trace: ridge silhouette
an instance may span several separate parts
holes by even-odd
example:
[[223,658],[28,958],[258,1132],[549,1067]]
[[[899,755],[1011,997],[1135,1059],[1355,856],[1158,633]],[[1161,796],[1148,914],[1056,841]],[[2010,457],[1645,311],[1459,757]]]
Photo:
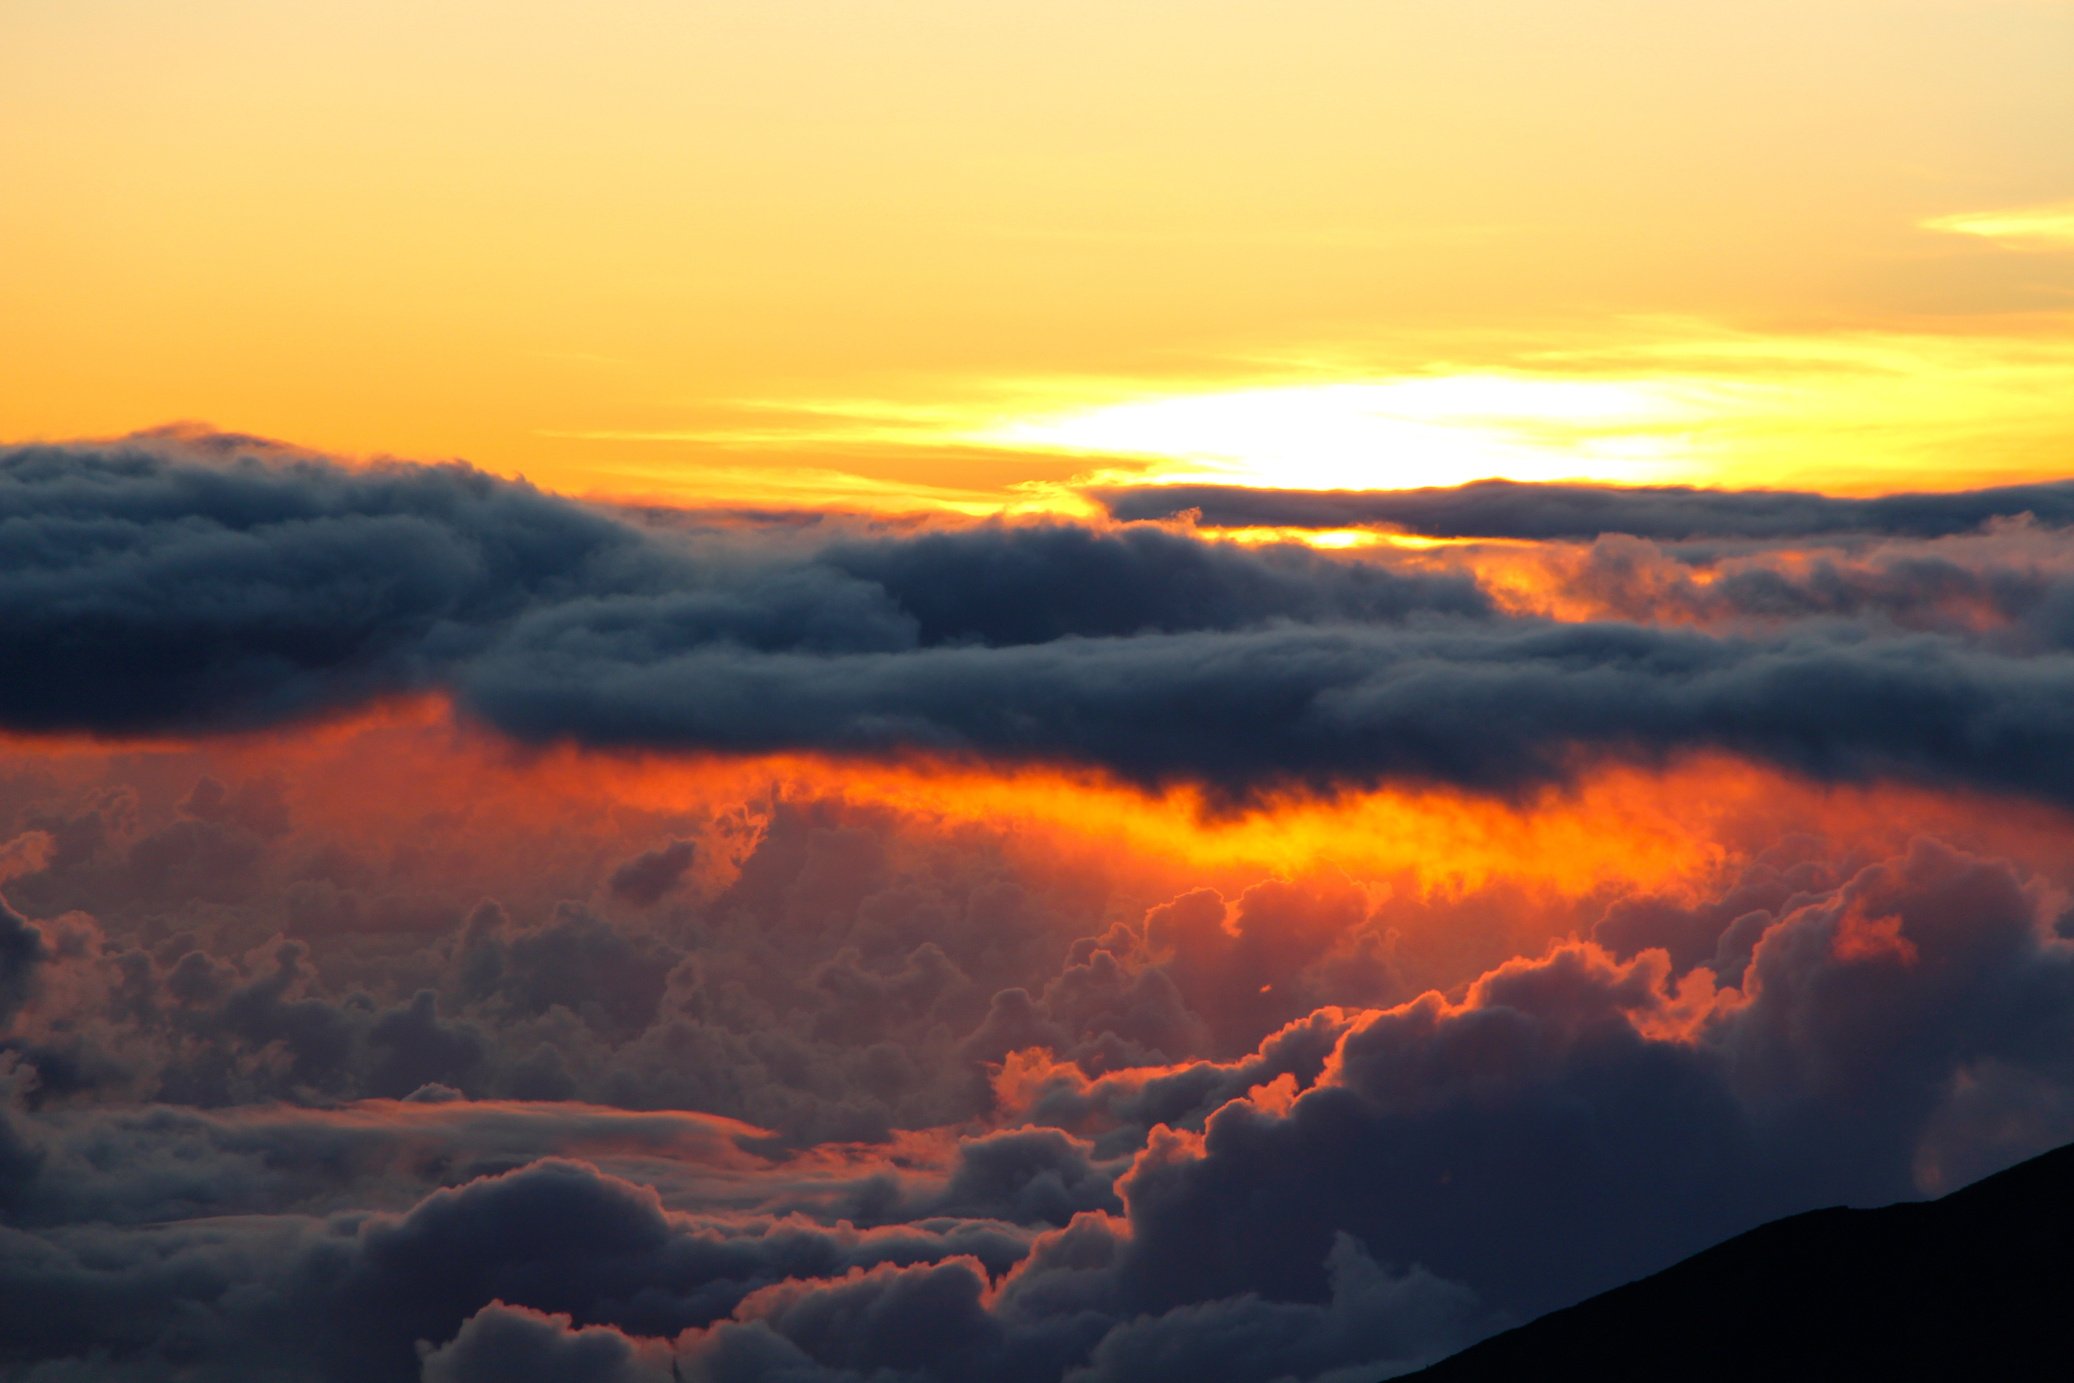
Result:
[[1869,1209],[1827,1208],[1772,1221],[1644,1278],[1504,1332],[1406,1377],[1425,1383],[1488,1383],[1495,1380],[1579,1379],[1597,1383],[1727,1380],[1859,1380],[2074,1379],[2074,1146],[2069,1144],[1934,1200]]

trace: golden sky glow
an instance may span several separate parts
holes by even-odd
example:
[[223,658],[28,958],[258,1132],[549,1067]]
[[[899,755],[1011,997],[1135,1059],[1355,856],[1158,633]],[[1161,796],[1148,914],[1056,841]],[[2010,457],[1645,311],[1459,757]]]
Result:
[[2011,245],[2050,248],[2074,244],[2074,200],[2050,205],[1938,217],[1925,222],[1926,229],[1980,237]]
[[2033,0],[1471,0],[1449,5],[1313,0],[1291,5],[812,0],[558,4],[29,1],[0,7],[0,379],[0,436],[103,436],[188,418],[354,454],[456,455],[563,488],[738,502],[986,509],[1060,504],[1059,487],[1081,475],[1343,486],[1450,483],[1483,475],[1792,484],[1861,490],[2064,473],[2074,430],[2074,202],[2074,6]]

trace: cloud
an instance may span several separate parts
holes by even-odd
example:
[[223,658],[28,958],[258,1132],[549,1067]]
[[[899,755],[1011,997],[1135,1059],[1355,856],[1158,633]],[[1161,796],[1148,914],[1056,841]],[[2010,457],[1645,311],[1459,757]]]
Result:
[[33,995],[38,984],[39,972],[51,957],[41,929],[0,900],[0,1025],[8,1022]]
[[[1676,981],[1660,950],[1623,962],[1582,944],[1490,971],[1452,1005],[1436,995],[1370,1017],[1347,1032],[1321,1080],[1284,1106],[1242,1099],[1217,1110],[1201,1135],[1154,1135],[1120,1185],[1133,1227],[1117,1278],[1141,1309],[1251,1290],[1273,1299],[1318,1300],[1327,1288],[1318,1265],[1338,1232],[1470,1286],[1497,1308],[1530,1315],[1691,1252],[1743,1226],[1807,1205],[1906,1197],[1929,1169],[1963,1165],[1973,1175],[2005,1162],[1940,1115],[1981,1070],[2022,1070],[2055,1089],[2069,1077],[2062,1031],[2074,992],[2074,952],[2044,928],[2046,901],[2005,866],[1925,842],[1768,921],[1738,990],[1718,990],[1704,969]],[[2052,1132],[2026,1131],[2052,1142],[2074,1130],[2062,1111]]]
[[0,718],[14,728],[140,733],[267,723],[421,685],[446,649],[466,648],[475,629],[549,593],[609,586],[644,555],[630,530],[588,510],[458,466],[345,468],[312,459],[237,454],[225,460],[194,457],[177,445],[141,441],[111,448],[15,447],[0,455],[0,614],[20,639],[9,675],[0,680]]
[[1926,230],[1976,237],[2020,248],[2058,250],[2074,244],[2074,200],[1996,211],[1959,213],[1929,219],[1921,223]]
[[1153,527],[1102,532],[1060,523],[1040,526],[918,535],[903,541],[837,545],[824,556],[830,564],[876,584],[917,620],[920,645],[973,644],[996,646],[1046,643],[1068,637],[1093,638],[1255,627],[1271,622],[1398,622],[1417,614],[1488,614],[1488,600],[1464,577],[1393,571],[1376,565],[1338,562],[1295,546],[1250,551],[1197,542]]
[[1352,1236],[1336,1235],[1325,1263],[1330,1293],[1323,1303],[1270,1301],[1249,1294],[1136,1318],[1109,1331],[1091,1353],[1088,1363],[1066,1374],[1067,1383],[1137,1383],[1141,1380],[1262,1379],[1283,1377],[1383,1379],[1429,1361],[1469,1340],[1491,1333],[1503,1320],[1490,1315],[1470,1291],[1417,1268],[1397,1274],[1378,1266]]
[[2068,546],[2058,533],[2025,520],[1995,521],[1982,533],[1926,540],[1874,539],[1826,547],[1762,545],[1754,550],[1658,543],[1621,534],[1600,536],[1589,544],[1541,544],[1528,553],[1509,551],[1475,559],[1495,562],[1508,605],[1520,612],[1700,627],[1723,632],[1763,633],[1810,621],[1848,621],[1885,632],[1913,631],[1968,636],[2007,648],[2065,645],[2061,632],[2074,581],[2067,565]]
[[696,847],[692,841],[673,841],[667,846],[641,853],[616,868],[608,879],[609,888],[615,896],[638,905],[651,906],[682,882],[695,857]]
[[1396,780],[1506,793],[1563,781],[1581,750],[1654,759],[1692,748],[1727,749],[1819,777],[1858,780],[1887,775],[2074,799],[2074,784],[2058,766],[2074,761],[2074,730],[2063,711],[2074,691],[2074,662],[2058,649],[2030,657],[1922,635],[1882,639],[1850,626],[1818,625],[1770,637],[1722,637],[1628,625],[1550,625],[1529,621],[1507,626],[1421,629],[1327,626],[850,655],[759,653],[723,646],[668,647],[606,631],[536,637],[524,630],[460,679],[463,705],[518,739],[758,753],[803,748],[856,756],[914,751],[1097,764],[1138,785],[1201,781],[1237,796],[1276,785],[1353,789]]
[[637,1341],[610,1327],[573,1328],[572,1318],[493,1303],[469,1318],[452,1341],[424,1353],[423,1383],[670,1383],[674,1376],[669,1348],[657,1340]]
[[[1495,967],[1458,992],[1362,1010],[1320,1009],[1265,1036],[1251,1053],[1093,1072],[1041,1050],[998,1059],[993,1096],[955,1128],[914,1128],[867,1143],[792,1140],[709,1114],[457,1098],[196,1109],[71,1097],[37,1104],[34,1070],[16,1059],[0,1139],[0,1332],[9,1366],[92,1360],[230,1378],[264,1366],[311,1378],[474,1377],[515,1357],[547,1377],[880,1378],[1347,1380],[1395,1371],[1664,1262],[1771,1215],[1838,1200],[1868,1203],[1938,1188],[2074,1134],[2074,950],[2056,933],[2057,893],[2008,864],[1928,841],[1857,867],[1808,872],[1782,852],[1687,911],[1609,913],[1604,942],[1574,941]],[[1323,886],[1181,898],[1051,954],[1059,977],[1106,955],[1123,971],[1172,966],[1191,937],[1208,943],[1206,977],[1175,969],[1175,992],[1207,1004],[1224,991],[1221,967],[1284,928],[1340,932],[1345,898]],[[282,949],[165,983],[236,1015],[290,1066],[307,1061],[314,1003],[363,1036],[389,1023],[404,1037],[465,1021],[424,996],[328,1002],[308,954]],[[49,982],[16,1017],[50,1024],[53,1004],[96,1001],[74,972],[103,963],[80,928],[23,923],[52,934]],[[532,1016],[523,1005],[494,1020],[496,988],[460,1006],[492,1065]],[[1078,1001],[1051,994],[1034,952],[1014,968],[1034,1017],[1071,1041]],[[1301,943],[1252,963],[1292,965],[1323,993],[1351,979]],[[772,1011],[738,1029],[745,1053],[790,1018]],[[656,1013],[647,1032],[608,1039],[626,1054],[683,1020]],[[524,930],[494,911],[469,924],[478,939]],[[607,966],[571,972],[607,995],[618,985]],[[1659,932],[1706,962],[1673,962]],[[956,1030],[927,1060],[956,1062]],[[771,862],[790,875],[799,840]]]
[[[458,1342],[442,1366],[456,1368],[508,1347],[517,1322],[492,1320],[467,1333],[463,1325],[492,1303],[524,1304],[534,1312],[614,1325],[632,1336],[669,1337],[743,1312],[766,1319],[783,1314],[770,1294],[793,1282],[869,1280],[909,1264],[966,1264],[981,1277],[1004,1270],[1023,1245],[1011,1234],[981,1225],[863,1232],[791,1221],[727,1222],[666,1211],[653,1191],[578,1162],[549,1159],[433,1192],[401,1212],[242,1216],[120,1229],[86,1223],[30,1234],[0,1230],[0,1316],[9,1360],[68,1356],[82,1340],[120,1356],[197,1360],[223,1378],[255,1366],[290,1367],[292,1376],[368,1380],[417,1378],[420,1342]],[[789,1319],[795,1333],[817,1318],[828,1332],[828,1300],[809,1287]],[[609,1344],[579,1338],[560,1352],[578,1364],[615,1354]],[[872,1352],[921,1327],[919,1320],[848,1348]],[[627,1363],[654,1351],[635,1346]]]
[[[1655,757],[1695,748],[1724,748],[1816,775],[1855,779],[1890,774],[2068,799],[2066,703],[2074,681],[2057,622],[2037,624],[2044,648],[1982,647],[1968,634],[1880,638],[1820,606],[1768,636],[1714,637],[1639,624],[1569,625],[1495,617],[1462,578],[1280,549],[1249,551],[1146,530],[986,529],[833,546],[801,559],[720,554],[461,467],[348,470],[312,460],[200,460],[140,443],[108,451],[26,448],[7,454],[8,539],[19,559],[0,583],[0,608],[18,612],[19,673],[0,685],[0,717],[17,728],[114,733],[238,728],[408,690],[443,689],[469,716],[522,740],[735,752],[938,753],[1093,764],[1141,785],[1195,780],[1237,797],[1280,784],[1331,790],[1400,779],[1509,793],[1560,780],[1578,751]],[[164,863],[192,857],[209,829],[252,830],[206,801]],[[1974,497],[1897,497],[1890,512],[2006,511],[2007,501]],[[1677,504],[1800,505],[1807,497],[1682,495]]]
[[[4,598],[86,612],[75,630],[29,619],[56,680],[113,666],[129,639],[155,677],[77,699],[0,684],[7,728],[177,735],[289,721],[296,733],[106,746],[17,738],[0,783],[0,1372],[27,1377],[740,1379],[1367,1383],[1783,1212],[1941,1190],[2074,1136],[2074,964],[2064,851],[2074,599],[2058,529],[2002,522],[1957,535],[1707,547],[1618,537],[1519,556],[1592,618],[1526,613],[1485,556],[1245,547],[1144,525],[748,529],[586,508],[460,469],[348,468],[224,438],[11,452]],[[806,750],[1088,763],[1144,783],[1206,783],[1235,803],[1288,783],[1335,793],[1407,778],[1508,795],[1556,819],[1535,850],[1634,830],[1636,860],[1547,887],[1527,871],[1434,884],[1359,845],[1420,823],[1359,801],[1248,820],[1262,830],[1358,829],[1357,847],[1275,876],[1195,848],[1129,859],[1091,822],[1080,836],[776,767],[717,789],[713,764],[550,750],[513,763],[512,743]],[[1707,748],[1784,766],[1812,783],[1723,758],[1577,800],[1533,795],[1622,756],[1648,765]],[[488,736],[414,710],[305,736],[299,718],[401,690],[438,692]],[[1438,806],[1502,856],[1521,817],[1449,794]],[[189,612],[150,589],[190,570],[214,599]]]
[[[1143,529],[1001,528],[837,544],[798,557],[715,551],[459,467],[346,469],[313,460],[200,459],[140,442],[111,450],[18,447],[6,456],[8,541],[18,559],[0,582],[0,609],[18,612],[19,673],[0,685],[0,718],[17,728],[112,733],[239,728],[409,690],[444,690],[468,716],[521,740],[732,752],[932,753],[1093,764],[1141,785],[1196,781],[1235,797],[1286,784],[1326,790],[1402,780],[1508,793],[1562,780],[1578,752],[1656,757],[1696,748],[1728,749],[1822,777],[1900,776],[2068,799],[2070,666],[2059,621],[2033,623],[2043,647],[1983,646],[1966,631],[1894,638],[1834,617],[1871,597],[1819,604],[1771,633],[1719,637],[1640,624],[1563,625],[1495,615],[1464,577],[1278,548],[1253,551]],[[195,852],[255,837],[228,805],[206,799],[160,865],[238,876]],[[2006,492],[1859,502],[1889,514],[2006,512]],[[1810,497],[1650,492],[1648,503],[1804,508]]]
[[1457,487],[1367,491],[1301,491],[1213,485],[1178,485],[1094,491],[1092,496],[1120,520],[1159,520],[1193,511],[1203,527],[1337,528],[1379,526],[1429,537],[1584,540],[1615,532],[1659,541],[1802,539],[1846,534],[1930,537],[1969,532],[1997,518],[2028,514],[2057,527],[2074,521],[2074,484],[2051,482],[1942,493],[1903,493],[1864,498],[1843,498],[1796,491],[1702,489],[1679,486],[1635,487],[1484,480]]

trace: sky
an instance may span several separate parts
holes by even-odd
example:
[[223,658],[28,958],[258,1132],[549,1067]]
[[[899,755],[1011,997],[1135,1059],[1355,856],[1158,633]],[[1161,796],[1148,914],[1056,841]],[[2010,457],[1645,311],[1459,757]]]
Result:
[[454,457],[579,493],[893,506],[1071,505],[1054,487],[1092,469],[1328,487],[1453,483],[1486,475],[1867,489],[2047,475],[2064,449],[2074,238],[2068,223],[2069,7],[2054,0],[1471,1],[1467,3],[763,3],[255,4],[16,3],[0,68],[7,353],[0,433],[19,438],[106,436],[188,419],[351,455]]
[[2074,1138],[2074,7],[2056,0],[1297,0],[1293,3],[262,3],[0,0],[0,1161],[0,1374],[39,1383],[973,1383],[1379,1383],[1787,1213],[1936,1196]]

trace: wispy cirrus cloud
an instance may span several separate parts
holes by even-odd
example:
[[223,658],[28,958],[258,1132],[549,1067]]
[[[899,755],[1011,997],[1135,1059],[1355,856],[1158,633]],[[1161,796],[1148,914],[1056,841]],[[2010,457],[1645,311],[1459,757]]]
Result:
[[2074,250],[2074,198],[2053,202],[2005,209],[1951,214],[1932,218],[1921,223],[1924,228],[1936,232],[1982,238],[2013,248],[2043,250]]

